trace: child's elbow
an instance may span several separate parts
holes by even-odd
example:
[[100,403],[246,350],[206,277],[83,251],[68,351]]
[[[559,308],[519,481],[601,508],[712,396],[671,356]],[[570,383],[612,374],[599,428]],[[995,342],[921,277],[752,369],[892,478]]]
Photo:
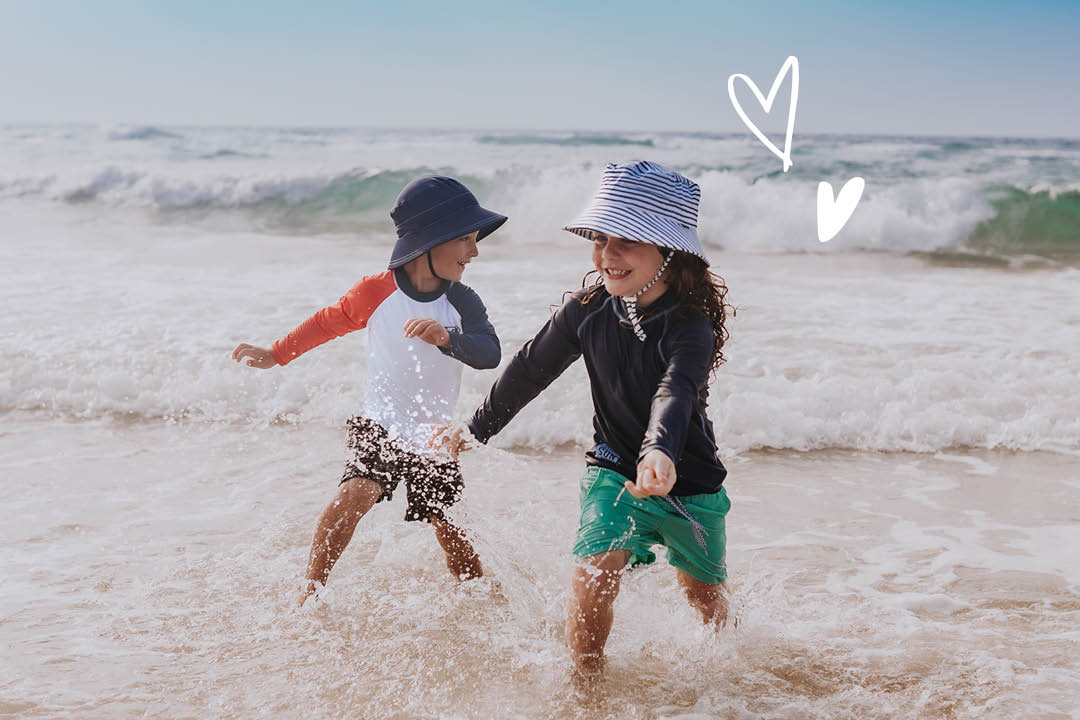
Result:
[[474,367],[482,370],[497,368],[501,360],[501,349],[496,342],[490,351],[483,354],[478,360],[478,362]]
[[497,368],[501,360],[501,353],[497,353],[492,356],[481,359],[474,367],[475,369],[484,370]]

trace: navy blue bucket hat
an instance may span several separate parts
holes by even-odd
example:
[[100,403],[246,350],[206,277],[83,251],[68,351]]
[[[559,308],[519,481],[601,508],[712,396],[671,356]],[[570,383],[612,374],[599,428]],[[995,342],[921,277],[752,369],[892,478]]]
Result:
[[394,269],[422,256],[432,248],[477,230],[479,240],[492,233],[506,221],[507,217],[481,207],[476,198],[463,184],[449,177],[430,175],[413,180],[400,193],[390,214],[394,222],[398,239],[393,250],[388,268]]

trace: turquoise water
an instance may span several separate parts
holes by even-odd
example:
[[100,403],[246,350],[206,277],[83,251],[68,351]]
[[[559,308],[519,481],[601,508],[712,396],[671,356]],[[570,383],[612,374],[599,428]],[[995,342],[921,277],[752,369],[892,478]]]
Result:
[[[526,208],[544,207],[550,216],[525,228],[519,221],[507,227],[517,235],[553,232],[584,203],[604,163],[646,158],[661,162],[697,180],[703,187],[701,231],[708,247],[771,252],[831,252],[851,250],[928,253],[944,260],[996,260],[1007,265],[1017,257],[1074,263],[1080,253],[1080,141],[1063,139],[797,136],[791,171],[781,173],[778,161],[748,134],[580,133],[485,131],[127,127],[10,127],[0,128],[0,202],[141,208],[181,222],[224,215],[264,230],[327,232],[389,231],[386,210],[403,183],[420,174],[435,172],[455,175],[518,219]],[[823,179],[838,187],[857,174],[868,181],[863,200],[844,231],[827,246],[817,246],[814,235],[816,184]]]

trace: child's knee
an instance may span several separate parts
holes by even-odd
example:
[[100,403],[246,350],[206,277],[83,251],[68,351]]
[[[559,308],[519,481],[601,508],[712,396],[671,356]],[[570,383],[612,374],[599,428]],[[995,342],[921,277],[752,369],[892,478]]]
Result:
[[574,593],[585,606],[611,602],[618,591],[622,573],[628,560],[629,553],[625,551],[615,551],[588,558],[579,566],[575,575]]
[[334,502],[343,502],[347,508],[353,508],[357,506],[374,504],[382,494],[382,487],[377,483],[367,478],[355,477],[340,485]]

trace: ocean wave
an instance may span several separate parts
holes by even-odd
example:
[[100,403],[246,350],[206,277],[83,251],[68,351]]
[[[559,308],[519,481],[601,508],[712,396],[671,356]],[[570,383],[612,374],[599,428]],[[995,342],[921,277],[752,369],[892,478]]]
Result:
[[[899,398],[884,405],[826,414],[816,407],[820,399],[806,398],[799,408],[785,408],[783,399],[743,391],[725,399],[722,407],[709,410],[723,456],[763,450],[791,450],[800,452],[836,450],[931,453],[960,448],[1080,454],[1080,422],[1060,412],[1050,417],[1011,417],[1005,420],[995,415],[972,415],[967,411],[979,404],[944,404],[937,407],[914,408]],[[204,397],[191,405],[159,394],[123,373],[101,375],[82,389],[69,382],[62,392],[40,391],[33,400],[0,403],[0,417],[7,413],[28,413],[56,419],[90,421],[104,419],[128,422],[163,422],[338,425],[357,411],[361,387],[330,382],[302,387],[295,381],[280,383],[275,392],[248,399],[239,396],[252,392],[252,385],[214,376]],[[592,436],[589,421],[592,412],[587,402],[574,402],[574,396],[589,397],[587,392],[564,391],[561,402],[542,397],[490,443],[497,448],[549,451],[568,446],[586,447]],[[830,402],[842,400],[839,392],[830,396]]]
[[212,152],[203,154],[199,156],[200,159],[209,160],[224,158],[266,158],[270,156],[264,154],[250,153],[234,150],[227,148],[223,148]]
[[[434,171],[423,167],[386,171],[353,170],[334,175],[280,176],[215,176],[189,177],[161,174],[109,165],[102,168],[70,173],[66,176],[18,177],[0,181],[0,198],[42,195],[67,203],[80,204],[95,202],[112,207],[140,207],[163,210],[202,209],[270,209],[286,207],[316,215],[320,213],[352,213],[373,210],[388,212],[401,188],[413,178]],[[483,184],[480,179],[460,175],[475,185]],[[232,151],[219,151],[214,157],[237,155]]]
[[136,141],[166,139],[179,139],[181,135],[152,126],[138,126],[132,127],[122,126],[107,132],[107,139],[114,141]]
[[978,184],[963,178],[920,179],[886,185],[869,183],[858,208],[838,236],[824,245],[816,238],[816,182],[791,183],[783,177],[761,179],[749,185],[735,173],[707,172],[697,178],[703,190],[698,233],[711,248],[755,252],[807,252],[832,253],[858,250],[897,253],[924,252],[962,247],[964,240],[978,223],[992,216],[993,209],[983,197]]
[[[960,446],[997,449],[1080,451],[1080,416],[1074,391],[1080,320],[1073,298],[1080,269],[1059,269],[1028,274],[963,272],[875,254],[779,254],[731,253],[713,257],[740,311],[731,321],[730,361],[719,369],[711,387],[709,413],[725,453],[770,448],[801,450],[832,448],[930,452]],[[365,380],[366,333],[359,332],[326,344],[287,368],[258,373],[233,363],[228,354],[238,342],[270,343],[352,286],[361,275],[383,269],[394,240],[383,206],[378,213],[383,230],[362,241],[181,226],[149,232],[122,214],[75,224],[61,214],[23,205],[20,212],[5,212],[5,254],[13,269],[4,282],[7,313],[0,321],[0,412],[30,412],[57,417],[257,423],[269,421],[335,425],[358,410]],[[560,231],[551,216],[579,203],[592,174],[536,177],[551,192],[528,207],[484,202],[510,215],[517,228],[484,241],[479,263],[469,269],[468,283],[483,296],[503,344],[504,365],[549,317],[549,305],[580,281],[590,257],[580,238]],[[500,446],[552,448],[590,438],[591,399],[584,367],[579,361],[523,411],[495,441]],[[463,416],[480,403],[497,374],[464,369],[459,413]],[[730,226],[742,230],[755,224],[734,216]],[[544,231],[530,237],[523,230],[542,224]],[[957,208],[967,190],[955,187]],[[777,199],[765,194],[762,207]]]
[[[828,449],[934,452],[958,447],[1080,453],[1080,419],[1077,415],[1069,358],[1034,350],[1005,353],[968,348],[926,359],[914,354],[902,361],[888,361],[889,350],[865,350],[822,371],[809,368],[820,358],[772,355],[735,360],[720,370],[712,384],[709,414],[725,455],[772,448],[801,451]],[[363,358],[339,344],[319,350],[321,358],[270,374],[255,373],[232,363],[226,350],[192,352],[127,347],[124,358],[83,355],[77,367],[59,354],[52,357],[8,348],[8,363],[0,372],[0,413],[27,412],[56,418],[79,419],[113,418],[138,422],[315,423],[334,426],[357,411],[365,377]],[[547,450],[590,441],[592,405],[585,373],[579,362],[531,404],[492,442],[496,447]],[[470,371],[464,377],[458,415],[464,417],[481,402],[495,375]],[[518,348],[507,346],[503,355],[508,358]],[[141,332],[148,342],[153,332]]]
[[1054,192],[1050,190],[1032,191],[1006,185],[997,185],[987,189],[985,196],[995,210],[994,216],[978,225],[965,241],[966,248],[991,256],[1033,255],[1051,259],[1071,261],[1080,260],[1080,190]]
[[503,145],[544,145],[567,146],[625,146],[654,147],[654,141],[650,138],[635,139],[620,135],[574,133],[569,136],[529,135],[483,135],[476,138],[477,143]]
[[[825,246],[816,241],[816,182],[788,178],[779,170],[761,177],[700,164],[680,168],[703,186],[699,233],[709,249],[757,252],[830,252],[860,250],[926,254],[943,263],[1009,266],[1015,258],[1040,258],[1072,264],[1080,260],[1080,191],[1076,184],[1025,186],[983,183],[972,177],[911,177],[875,184],[866,165],[840,160],[833,169],[842,178],[861,173],[871,178],[859,207],[840,234]],[[418,166],[396,169],[356,168],[334,173],[224,173],[201,169],[196,173],[119,164],[67,169],[62,172],[0,178],[0,198],[44,197],[63,203],[171,211],[243,211],[263,229],[283,221],[296,231],[348,231],[350,219],[360,215],[385,215],[403,186],[417,176],[435,172],[457,176],[483,199],[510,215],[517,236],[545,235],[576,214],[595,190],[597,170],[591,163],[548,168],[512,167],[480,173],[461,172],[454,168]],[[216,159],[251,157],[226,146],[205,157]]]
[[145,175],[136,171],[125,170],[111,166],[103,169],[87,178],[85,182],[76,182],[70,185],[53,185],[59,198],[68,203],[87,203],[98,199],[111,193],[122,192],[130,188],[140,181]]
[[948,141],[936,145],[918,152],[915,157],[936,160],[949,156],[972,152],[981,149],[981,146],[971,141]]

